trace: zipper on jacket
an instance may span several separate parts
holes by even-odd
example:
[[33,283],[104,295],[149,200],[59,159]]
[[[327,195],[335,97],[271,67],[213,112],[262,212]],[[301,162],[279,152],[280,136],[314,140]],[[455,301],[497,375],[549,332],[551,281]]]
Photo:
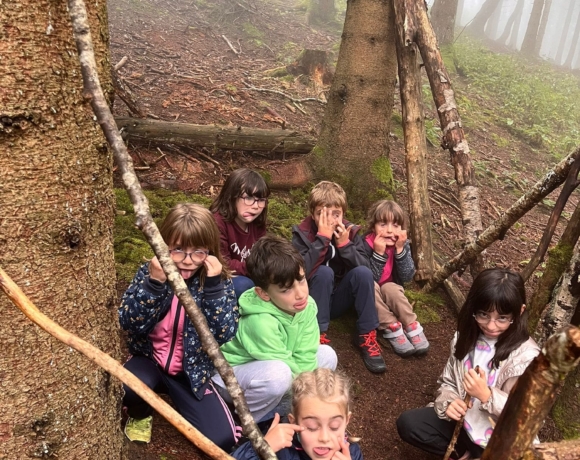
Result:
[[172,339],[167,361],[165,367],[165,372],[168,373],[176,344],[178,331],[180,314],[182,306],[179,302],[176,309],[176,314],[174,320],[172,335]]

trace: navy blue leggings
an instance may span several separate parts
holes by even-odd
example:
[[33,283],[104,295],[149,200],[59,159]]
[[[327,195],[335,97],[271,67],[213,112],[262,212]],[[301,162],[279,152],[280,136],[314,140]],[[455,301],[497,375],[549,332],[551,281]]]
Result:
[[359,266],[349,271],[334,289],[334,271],[326,265],[321,265],[308,281],[310,295],[316,302],[318,309],[318,323],[321,332],[326,332],[329,326],[330,320],[341,316],[354,306],[358,316],[356,325],[358,334],[365,334],[377,328],[379,324],[375,301],[374,281],[371,270],[364,266]]
[[[162,371],[158,365],[150,359],[142,356],[134,356],[125,363],[124,367],[135,375],[155,392],[169,395],[174,404],[176,410],[198,430],[222,449],[228,453],[236,442],[236,428],[230,410],[214,388],[211,380],[199,389],[199,398],[192,392],[189,380],[184,373],[175,376],[171,376]],[[144,400],[128,387],[124,385],[125,394],[123,400],[130,417],[140,419],[152,415],[153,409]]]

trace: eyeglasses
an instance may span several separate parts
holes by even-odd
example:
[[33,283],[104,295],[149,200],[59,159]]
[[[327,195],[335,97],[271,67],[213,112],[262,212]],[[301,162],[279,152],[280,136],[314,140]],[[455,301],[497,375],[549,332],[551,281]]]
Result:
[[241,196],[238,198],[242,199],[245,205],[250,206],[255,205],[253,204],[257,202],[259,208],[263,208],[265,207],[267,202],[267,198],[256,198],[252,196]]
[[180,249],[173,249],[169,251],[174,258],[175,263],[179,263],[184,262],[188,255],[193,262],[202,262],[206,259],[209,254],[209,251],[198,249],[188,253]]
[[510,325],[515,321],[509,319],[505,317],[501,317],[497,319],[493,319],[487,314],[483,312],[478,312],[473,315],[477,323],[484,325],[488,324],[492,321],[494,321],[496,325],[502,327],[506,327]]

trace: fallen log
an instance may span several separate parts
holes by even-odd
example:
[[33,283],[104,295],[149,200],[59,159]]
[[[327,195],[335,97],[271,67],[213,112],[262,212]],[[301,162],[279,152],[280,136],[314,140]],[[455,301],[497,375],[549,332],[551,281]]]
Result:
[[211,125],[200,125],[124,117],[117,117],[115,121],[119,129],[124,131],[132,142],[170,143],[186,147],[205,147],[210,149],[227,150],[258,151],[305,154],[309,153],[315,145],[315,138],[293,131],[278,129],[270,129],[250,128],[238,126],[226,127]]

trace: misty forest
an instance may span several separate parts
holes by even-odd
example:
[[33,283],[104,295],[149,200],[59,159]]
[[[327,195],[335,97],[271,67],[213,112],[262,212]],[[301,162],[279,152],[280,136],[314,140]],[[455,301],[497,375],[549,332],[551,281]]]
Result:
[[[472,286],[486,268],[509,269],[525,282],[525,318],[520,333],[536,341],[536,356],[511,379],[504,406],[483,421],[491,426],[478,450],[461,451],[470,416],[447,417],[450,441],[445,458],[518,459],[580,459],[580,191],[580,2],[573,0],[123,0],[94,1],[0,0],[0,345],[0,459],[238,459],[235,448],[246,441],[258,459],[308,459],[307,432],[280,451],[264,436],[278,424],[256,419],[216,339],[208,310],[190,289],[171,242],[163,240],[158,228],[177,203],[195,203],[210,209],[232,172],[244,167],[257,172],[268,187],[266,231],[292,241],[294,228],[311,213],[321,234],[323,224],[309,207],[310,190],[321,181],[336,182],[347,194],[346,220],[362,227],[358,237],[367,244],[368,211],[377,200],[394,200],[406,213],[406,232],[415,273],[403,293],[430,343],[428,354],[403,358],[378,329],[376,357],[386,365],[386,372],[371,372],[357,337],[358,307],[331,321],[319,340],[336,351],[339,371],[350,379],[350,420],[345,432],[345,449],[319,459],[344,460],[357,448],[367,460],[391,459],[436,460],[444,456],[404,441],[396,428],[400,414],[434,402]],[[183,409],[166,391],[153,391],[126,368],[134,354],[126,328],[120,326],[121,301],[141,265],[151,271],[151,280],[175,293],[174,305],[185,310],[184,341],[196,336],[197,348],[220,378],[243,437],[233,449],[222,449],[187,418]],[[150,442],[131,442],[125,434],[130,422],[123,384],[153,408]],[[459,403],[491,407],[494,382],[490,379],[488,403],[461,388]],[[480,311],[468,317],[485,338],[487,324],[499,328],[502,317],[478,318]],[[208,284],[214,252],[205,251]],[[258,208],[257,197],[237,198]],[[513,316],[506,326],[506,337],[515,327]],[[227,274],[219,283],[236,286]]]

